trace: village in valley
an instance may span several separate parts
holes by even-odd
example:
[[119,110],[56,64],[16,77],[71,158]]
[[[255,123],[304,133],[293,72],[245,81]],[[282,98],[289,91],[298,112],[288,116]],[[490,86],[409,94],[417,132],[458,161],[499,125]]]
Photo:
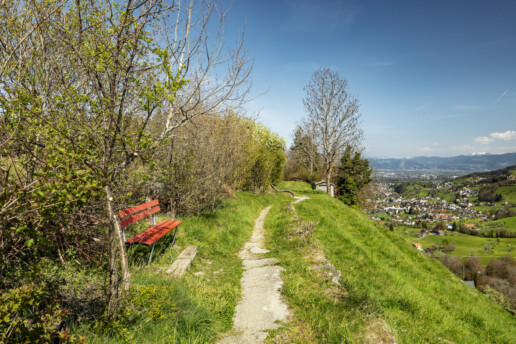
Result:
[[514,255],[516,227],[516,211],[514,195],[516,178],[515,171],[506,169],[493,175],[475,174],[459,178],[425,179],[413,180],[401,179],[381,180],[376,183],[376,199],[368,210],[369,217],[380,225],[397,232],[410,244],[417,249],[425,252],[454,254],[464,259],[469,256],[481,257],[484,263],[497,256]]
[[[380,196],[375,203],[374,214],[370,216],[373,220],[378,221],[381,225],[385,224],[387,219],[396,224],[408,226],[417,226],[424,229],[430,229],[435,223],[461,220],[466,219],[478,219],[483,222],[489,219],[483,212],[475,209],[475,205],[481,205],[473,203],[473,199],[478,196],[478,188],[471,188],[466,186],[458,187],[449,182],[432,182],[430,188],[414,187],[418,192],[414,195],[406,196],[395,191],[396,185],[384,183],[379,186]],[[492,204],[487,203],[482,205],[490,206]]]

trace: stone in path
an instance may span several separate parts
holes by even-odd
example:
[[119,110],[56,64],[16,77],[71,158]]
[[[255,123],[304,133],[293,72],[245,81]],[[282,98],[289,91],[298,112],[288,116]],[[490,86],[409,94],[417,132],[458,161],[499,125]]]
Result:
[[263,343],[267,335],[266,331],[280,327],[279,323],[287,320],[289,316],[288,308],[281,298],[280,291],[283,283],[281,279],[280,274],[283,268],[275,265],[279,261],[274,258],[261,258],[261,254],[269,252],[264,247],[264,229],[263,225],[267,214],[271,207],[269,206],[261,212],[260,216],[256,219],[251,240],[245,244],[239,255],[242,260],[245,271],[241,280],[242,290],[242,298],[236,308],[232,333],[218,343],[223,344],[230,344]]

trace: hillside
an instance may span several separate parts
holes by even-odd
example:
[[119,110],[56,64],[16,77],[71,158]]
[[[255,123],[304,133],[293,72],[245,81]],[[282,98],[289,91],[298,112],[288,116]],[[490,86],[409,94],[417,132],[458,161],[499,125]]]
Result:
[[459,177],[459,179],[475,177],[484,178],[490,178],[504,176],[509,176],[515,173],[516,171],[516,165],[511,165],[504,168],[493,170],[480,172],[476,172],[472,173]]
[[500,169],[516,164],[516,153],[508,153],[504,154],[490,155],[492,154],[464,156],[466,155],[451,157],[425,157],[403,158],[370,158],[369,160],[372,167],[380,171],[445,171],[463,173],[467,173]]
[[[299,193],[309,195],[311,199],[296,206],[297,213],[303,220],[315,223],[312,240],[294,244],[282,238],[290,237],[285,229],[276,228],[272,238],[279,243],[276,254],[282,255],[287,272],[285,292],[290,301],[298,307],[296,314],[301,322],[296,326],[308,332],[315,331],[320,342],[376,342],[367,340],[370,336],[388,338],[390,331],[398,343],[510,343],[516,341],[516,322],[514,318],[479,292],[466,286],[438,262],[413,249],[402,238],[371,221],[360,212],[344,206],[338,201],[309,190],[301,191],[298,184],[289,184],[282,187],[296,188]],[[321,249],[330,263],[342,273],[342,289],[336,292],[330,283],[324,284],[309,268],[311,258],[299,259],[300,255],[308,258],[317,247]]]
[[[101,330],[93,326],[82,326],[73,330],[83,335],[92,343],[214,343],[231,329],[235,306],[242,290],[240,283],[243,271],[237,253],[250,236],[253,221],[266,206],[273,205],[265,220],[266,246],[285,270],[282,274],[284,283],[281,291],[292,311],[292,319],[269,334],[268,343],[472,343],[513,343],[516,339],[516,319],[481,293],[466,286],[438,262],[413,249],[406,241],[370,220],[363,214],[320,192],[312,191],[308,184],[289,182],[278,187],[293,189],[296,194],[310,197],[310,199],[291,207],[292,197],[277,193],[264,195],[237,193],[236,198],[227,200],[224,207],[213,214],[183,219],[184,225],[178,237],[177,246],[199,245],[199,252],[191,268],[182,281],[173,280],[163,272],[178,255],[178,250],[167,249],[166,243],[156,249],[156,259],[147,267],[137,264],[138,252],[133,252],[134,289],[144,291],[143,299],[137,298],[141,315],[137,317],[128,310],[123,313],[134,321],[120,319],[112,328]],[[325,260],[342,273],[335,284],[335,271],[315,268],[324,264]],[[155,302],[148,295],[158,296]]]

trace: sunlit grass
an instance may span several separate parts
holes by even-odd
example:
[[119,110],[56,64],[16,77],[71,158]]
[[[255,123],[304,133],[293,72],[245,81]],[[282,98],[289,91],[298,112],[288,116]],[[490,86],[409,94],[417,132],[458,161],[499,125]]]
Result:
[[392,331],[398,343],[511,343],[516,341],[516,321],[512,316],[479,292],[466,286],[438,262],[415,250],[402,237],[375,223],[362,214],[325,195],[311,194],[311,199],[296,205],[297,213],[303,220],[316,223],[313,242],[322,248],[330,263],[342,272],[341,283],[348,293],[342,293],[340,300],[335,301],[323,295],[332,285],[320,275],[309,269],[309,260],[305,257],[313,248],[302,241],[284,239],[292,236],[279,222],[289,223],[284,215],[276,214],[277,220],[268,225],[271,232],[270,243],[286,268],[284,293],[296,311],[296,322],[285,327],[284,334],[297,331],[309,333],[314,342],[338,343],[347,342],[360,342],[372,319],[382,319]]
[[[491,260],[506,255],[510,255],[516,258],[516,250],[509,251],[509,245],[516,249],[516,242],[516,238],[501,238],[497,240],[493,238],[487,238],[468,235],[460,233],[457,233],[452,236],[441,236],[431,235],[421,239],[414,239],[413,242],[421,242],[423,248],[427,248],[433,245],[443,246],[443,243],[455,243],[455,250],[447,253],[447,254],[459,256],[461,258],[466,258],[473,255],[479,257],[483,264],[487,264]],[[485,244],[489,244],[491,249],[487,251],[483,248]]]
[[[247,193],[237,193],[237,199],[228,199],[223,207],[214,213],[201,216],[191,216],[181,219],[184,223],[180,226],[175,247],[170,247],[173,235],[169,234],[157,242],[151,264],[145,265],[151,249],[143,246],[130,251],[133,288],[151,285],[158,286],[166,296],[167,303],[173,304],[177,312],[169,314],[162,319],[130,326],[121,335],[105,336],[86,325],[76,331],[88,338],[88,343],[208,343],[213,342],[232,327],[232,320],[235,308],[241,293],[240,279],[242,275],[242,263],[238,256],[238,252],[251,235],[254,223],[262,209],[269,205],[278,205],[291,201],[291,197],[284,194],[272,194],[262,195]],[[181,250],[190,245],[198,245],[198,253],[192,264],[191,268],[179,282],[164,272],[171,265]]]
[[[160,240],[151,264],[147,267],[143,261],[149,254],[148,248],[133,252],[132,269],[134,287],[155,286],[164,294],[164,302],[174,310],[162,318],[129,325],[122,334],[106,336],[85,325],[73,332],[85,335],[88,343],[213,343],[232,327],[232,319],[241,291],[242,266],[237,254],[251,234],[254,221],[264,207],[273,206],[266,220],[266,247],[271,249],[269,256],[278,258],[285,270],[282,274],[284,281],[282,292],[294,314],[292,321],[271,333],[271,337],[286,338],[283,342],[296,343],[361,343],[372,330],[370,325],[380,320],[399,343],[513,343],[516,337],[514,318],[479,292],[467,287],[438,262],[413,249],[405,239],[368,219],[365,215],[320,192],[313,191],[307,183],[282,183],[277,187],[291,189],[298,195],[307,195],[311,198],[296,205],[298,219],[289,205],[293,198],[285,194],[259,195],[239,192],[236,199],[227,200],[225,207],[210,215],[184,218],[175,248],[170,248],[170,238]],[[200,248],[191,269],[180,282],[164,273],[182,249],[189,245],[196,245]],[[341,287],[334,285],[326,274],[311,269],[318,250],[322,250],[329,262],[342,272]],[[309,220],[315,224],[313,235],[301,236],[293,230]]]

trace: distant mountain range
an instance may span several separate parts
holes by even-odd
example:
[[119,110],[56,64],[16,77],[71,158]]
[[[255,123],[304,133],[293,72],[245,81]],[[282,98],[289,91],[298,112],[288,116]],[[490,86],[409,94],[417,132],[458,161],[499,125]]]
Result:
[[512,165],[516,165],[516,153],[508,153],[506,154],[491,154],[448,157],[426,157],[404,158],[369,158],[370,164],[375,170],[382,171],[436,171],[459,172],[463,173],[488,171],[505,168]]

